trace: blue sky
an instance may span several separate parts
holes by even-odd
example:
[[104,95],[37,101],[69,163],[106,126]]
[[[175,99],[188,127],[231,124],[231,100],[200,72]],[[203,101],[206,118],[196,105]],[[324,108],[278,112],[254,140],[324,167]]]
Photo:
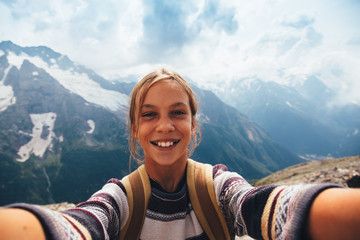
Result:
[[246,0],[203,0],[195,1],[185,0],[179,1],[141,0],[48,0],[0,0],[0,40],[10,40],[21,46],[34,46],[45,45],[94,70],[101,75],[109,79],[131,75],[141,76],[160,66],[168,66],[205,87],[215,86],[230,89],[232,82],[242,78],[252,77],[291,85],[301,81],[310,75],[316,75],[330,87],[339,91],[342,101],[350,101],[360,103],[360,23],[360,0]]

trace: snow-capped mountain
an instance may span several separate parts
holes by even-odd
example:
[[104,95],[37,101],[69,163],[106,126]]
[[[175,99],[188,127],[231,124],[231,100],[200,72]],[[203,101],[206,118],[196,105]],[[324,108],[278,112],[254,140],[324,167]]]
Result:
[[[4,87],[3,83],[12,67],[16,67],[19,71],[25,60],[26,61],[30,62],[35,66],[44,71],[59,82],[63,87],[71,92],[80,96],[87,101],[104,107],[112,111],[122,110],[128,103],[128,96],[118,92],[100,87],[100,85],[96,80],[100,78],[94,72],[72,62],[65,56],[55,52],[46,47],[28,48],[22,48],[12,44],[11,42],[3,42],[2,45],[9,50],[6,55],[8,66],[4,71],[1,83]],[[8,95],[4,103],[0,105],[0,109],[4,110],[9,105],[13,104],[16,100],[12,95],[11,87],[7,87]],[[34,80],[37,80],[38,71],[35,71],[30,74],[34,76]],[[2,49],[0,56],[6,53]]]
[[[46,47],[20,47],[8,41],[0,43],[0,204],[18,201],[41,203],[67,201],[74,202],[83,201],[102,186],[110,178],[115,177],[120,178],[129,173],[126,115],[129,93],[134,83],[111,83],[87,68],[72,62],[66,57]],[[203,141],[193,155],[193,159],[213,164],[224,163],[232,170],[240,172],[247,179],[259,178],[279,169],[297,163],[301,160],[277,144],[259,127],[238,111],[219,100],[212,92],[195,89],[200,98],[200,110],[199,119],[202,124]]]
[[308,76],[302,83],[292,86],[281,85],[274,82],[265,82],[259,79],[253,78],[241,79],[231,83],[232,91],[216,92],[219,97],[236,108],[258,124],[269,133],[271,137],[291,151],[307,158],[323,156],[332,156],[337,157],[355,155],[360,154],[360,106],[353,104],[342,105],[336,103],[336,94],[315,76]]

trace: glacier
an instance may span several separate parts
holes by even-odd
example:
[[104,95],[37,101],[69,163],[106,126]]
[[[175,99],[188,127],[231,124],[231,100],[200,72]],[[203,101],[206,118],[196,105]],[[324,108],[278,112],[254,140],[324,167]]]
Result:
[[41,58],[37,56],[33,57],[23,52],[18,55],[13,52],[9,51],[7,57],[9,64],[14,66],[20,69],[22,64],[24,60],[27,60],[33,64],[37,67],[42,69],[45,71],[60,83],[63,87],[67,89],[71,92],[80,96],[87,101],[103,107],[115,112],[116,111],[124,109],[124,106],[128,106],[128,96],[119,92],[111,90],[107,90],[101,87],[98,83],[94,81],[85,73],[79,73],[75,71],[71,68],[66,70],[60,68],[56,63],[56,59],[50,59],[51,66]]

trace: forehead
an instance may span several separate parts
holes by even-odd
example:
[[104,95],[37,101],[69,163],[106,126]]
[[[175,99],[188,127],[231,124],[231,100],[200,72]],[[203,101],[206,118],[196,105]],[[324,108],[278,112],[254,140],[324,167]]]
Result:
[[187,94],[183,88],[178,82],[170,80],[163,80],[153,84],[148,90],[145,96],[143,103],[156,100],[166,101],[171,100],[177,100],[188,101],[189,99]]

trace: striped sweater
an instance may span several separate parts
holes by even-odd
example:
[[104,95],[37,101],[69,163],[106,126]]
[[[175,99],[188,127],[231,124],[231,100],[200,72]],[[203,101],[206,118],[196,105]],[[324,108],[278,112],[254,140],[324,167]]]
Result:
[[[225,217],[232,238],[243,235],[249,235],[257,239],[306,239],[306,219],[313,199],[326,188],[339,186],[330,184],[314,185],[274,186],[253,187],[237,173],[227,171],[225,165],[215,165],[213,169],[215,191],[218,203]],[[9,207],[25,209],[34,213],[39,219],[44,229],[47,239],[118,239],[121,227],[125,224],[129,214],[126,192],[120,180],[112,178],[101,190],[97,192],[86,201],[78,204],[76,208],[60,212],[53,211],[39,206],[27,204],[14,204]],[[154,181],[150,179],[152,190],[140,239],[190,239],[194,240],[209,239],[201,227],[190,202],[185,177],[175,192],[167,193]]]

